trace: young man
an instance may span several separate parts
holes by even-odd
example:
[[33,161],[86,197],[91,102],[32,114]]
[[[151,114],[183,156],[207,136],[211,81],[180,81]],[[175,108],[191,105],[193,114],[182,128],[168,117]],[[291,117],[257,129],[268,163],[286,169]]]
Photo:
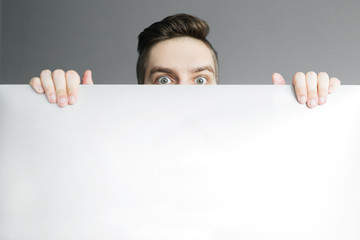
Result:
[[[209,32],[209,25],[203,20],[193,16],[185,14],[177,14],[166,18],[159,22],[153,24],[147,28],[139,35],[138,50],[139,55],[137,65],[137,74],[138,84],[194,84],[198,85],[219,83],[218,74],[218,58],[215,50],[206,38]],[[73,70],[65,72],[59,69],[53,72],[46,70],[42,71],[39,77],[32,78],[29,83],[37,93],[43,93],[45,92],[50,103],[58,103],[59,106],[63,107],[69,104],[75,104],[78,97],[78,89],[80,82],[80,76]],[[326,103],[328,93],[332,93],[341,82],[336,78],[329,78],[328,74],[324,72],[317,74],[311,71],[305,74],[301,72],[297,72],[293,78],[293,83],[298,101],[302,104],[306,103],[311,108]],[[93,84],[92,75],[91,70],[86,70],[83,76],[82,84]],[[272,77],[274,85],[284,85],[286,80],[278,73],[274,73]]]

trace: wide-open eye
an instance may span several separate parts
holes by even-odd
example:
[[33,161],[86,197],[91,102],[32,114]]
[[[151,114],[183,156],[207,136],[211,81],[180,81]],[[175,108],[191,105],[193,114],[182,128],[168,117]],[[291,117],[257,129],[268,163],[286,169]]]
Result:
[[157,79],[156,83],[161,84],[170,84],[171,83],[171,79],[168,77],[159,77],[161,78]]
[[208,82],[206,78],[204,77],[197,77],[195,80],[195,84],[200,84],[198,85],[206,84]]

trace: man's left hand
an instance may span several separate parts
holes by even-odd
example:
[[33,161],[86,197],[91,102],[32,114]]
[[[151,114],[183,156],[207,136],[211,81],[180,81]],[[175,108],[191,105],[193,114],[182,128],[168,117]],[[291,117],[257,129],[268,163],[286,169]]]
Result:
[[[312,71],[305,73],[301,72],[294,74],[292,82],[294,86],[298,102],[302,104],[307,103],[308,108],[313,108],[319,105],[325,104],[327,100],[328,94],[334,93],[335,89],[342,83],[339,79],[334,77],[330,78],[326,72],[321,72],[317,74]],[[274,85],[285,85],[286,82],[280,73],[273,73],[272,77]]]

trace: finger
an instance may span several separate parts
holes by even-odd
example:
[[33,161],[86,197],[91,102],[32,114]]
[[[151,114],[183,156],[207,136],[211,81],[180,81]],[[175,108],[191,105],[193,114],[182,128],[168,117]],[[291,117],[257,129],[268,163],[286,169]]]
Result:
[[71,70],[66,72],[66,80],[68,100],[69,104],[75,104],[77,100],[78,96],[78,89],[80,82],[80,77],[76,71]]
[[49,102],[52,103],[56,103],[56,99],[54,83],[52,77],[51,71],[49,70],[45,70],[41,72],[40,77],[41,82],[43,89],[44,89],[47,96]]
[[328,92],[329,94],[333,93],[336,89],[337,87],[341,85],[341,81],[337,78],[334,77],[330,78],[329,85],[329,92]]
[[31,79],[29,83],[33,89],[35,91],[40,94],[45,92],[44,91],[44,90],[41,84],[41,81],[39,77],[35,77]]
[[273,73],[272,78],[274,86],[275,85],[285,85],[286,83],[286,82],[282,75],[278,73]]
[[329,89],[329,77],[327,73],[325,72],[320,72],[317,77],[318,79],[318,97],[319,99],[318,104],[321,105],[325,103],[326,103]]
[[306,79],[305,74],[302,72],[297,72],[293,77],[293,82],[292,82],[294,86],[298,102],[302,104],[306,103],[307,99],[307,94]]
[[53,78],[55,86],[57,98],[59,100],[57,101],[59,106],[63,107],[67,105],[68,103],[67,95],[66,86],[65,72],[63,70],[59,69],[58,69],[53,72]]
[[317,89],[317,75],[315,72],[311,71],[307,73],[305,77],[306,77],[306,82],[308,99],[307,103],[308,107],[312,108],[316,106],[318,102]]
[[91,70],[86,70],[83,75],[83,84],[86,85],[93,85],[92,73]]

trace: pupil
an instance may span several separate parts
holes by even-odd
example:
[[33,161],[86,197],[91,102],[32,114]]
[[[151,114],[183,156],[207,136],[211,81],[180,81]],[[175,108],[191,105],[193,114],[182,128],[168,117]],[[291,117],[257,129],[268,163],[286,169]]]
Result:
[[203,83],[203,79],[199,78],[198,79],[198,83],[201,83],[199,84]]
[[162,78],[161,81],[161,83],[165,84],[166,82],[167,84],[167,79],[166,78]]

